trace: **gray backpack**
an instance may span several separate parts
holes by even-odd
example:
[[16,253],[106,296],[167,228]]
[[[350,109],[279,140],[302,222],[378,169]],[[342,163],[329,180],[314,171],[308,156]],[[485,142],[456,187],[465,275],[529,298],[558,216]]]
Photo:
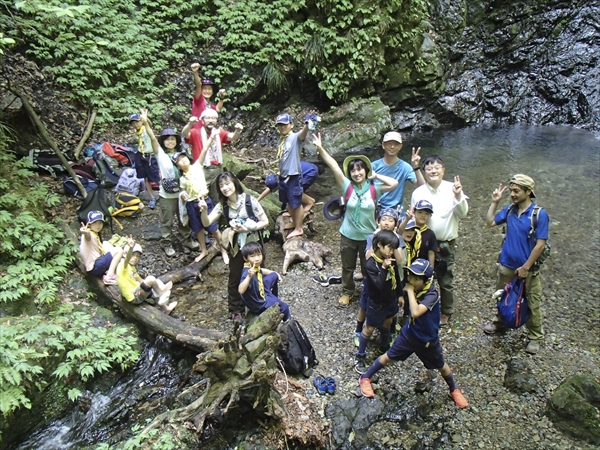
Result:
[[138,178],[137,177],[136,170],[132,168],[128,168],[123,170],[116,185],[114,190],[117,192],[122,192],[137,196],[139,195],[141,183],[144,181]]

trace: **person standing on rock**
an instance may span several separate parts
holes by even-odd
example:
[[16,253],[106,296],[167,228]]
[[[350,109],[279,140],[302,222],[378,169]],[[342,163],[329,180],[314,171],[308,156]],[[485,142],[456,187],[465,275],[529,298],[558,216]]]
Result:
[[[219,195],[219,191],[216,181],[217,177],[223,172],[222,166],[223,162],[222,147],[236,142],[239,138],[244,127],[241,123],[236,123],[234,133],[222,128],[217,128],[218,114],[216,110],[210,109],[205,109],[200,116],[194,116],[190,117],[189,121],[182,131],[182,135],[188,143],[192,146],[192,163],[196,162],[215,128],[218,130],[218,134],[210,143],[203,165],[206,183],[209,190],[209,195],[213,202],[218,201]],[[202,123],[202,127],[196,128],[197,123]]]
[[421,149],[412,148],[411,165],[397,157],[402,147],[402,138],[399,132],[391,131],[384,135],[382,146],[384,150],[384,154],[383,158],[377,160],[372,163],[373,170],[382,175],[390,177],[398,181],[398,186],[393,190],[383,194],[379,201],[379,207],[383,209],[388,208],[398,209],[401,220],[403,215],[403,195],[406,182],[411,182],[417,186],[423,185],[425,181],[421,172],[420,160],[421,158],[419,154]]
[[[511,179],[508,186],[503,187],[501,183],[498,188],[493,191],[491,204],[486,217],[486,226],[490,227],[506,223],[505,239],[503,243],[498,262],[498,274],[496,288],[501,289],[517,276],[526,280],[527,303],[531,312],[531,316],[526,324],[529,341],[525,351],[531,354],[537,353],[544,335],[541,310],[542,290],[539,272],[538,258],[542,255],[548,238],[549,218],[545,210],[536,206],[532,199],[536,198],[534,191],[535,184],[532,178],[523,174],[516,174]],[[491,334],[505,331],[506,327],[497,315],[493,322],[489,323],[484,328],[484,333]],[[512,203],[496,214],[497,205],[508,187]],[[533,214],[537,212],[537,223],[534,227]]]
[[464,194],[459,175],[455,176],[453,182],[443,180],[445,172],[445,166],[443,160],[440,156],[434,155],[426,158],[423,162],[426,183],[414,190],[411,199],[411,208],[423,200],[430,202],[435,212],[428,220],[427,225],[435,234],[440,256],[447,265],[445,273],[438,281],[441,295],[441,312],[440,325],[445,326],[454,312],[454,276],[453,272],[458,234],[459,221],[465,218],[468,212],[468,197]]
[[[219,99],[216,104],[211,104],[210,101],[213,95],[217,85],[210,78],[200,78],[199,71],[200,67],[200,63],[194,63],[190,66],[194,79],[195,89],[192,101],[192,111],[191,116],[200,117],[206,109],[212,109],[220,113],[224,105],[224,99],[226,95],[225,89],[221,89],[218,91]],[[194,126],[194,128],[201,128],[202,124],[201,122],[197,122]]]

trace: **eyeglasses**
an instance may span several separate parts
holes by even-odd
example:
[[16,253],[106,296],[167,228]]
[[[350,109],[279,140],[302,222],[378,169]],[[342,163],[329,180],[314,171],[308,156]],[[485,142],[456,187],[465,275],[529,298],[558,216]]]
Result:
[[439,165],[437,166],[426,166],[424,170],[426,171],[424,172],[437,172],[443,170],[443,166]]

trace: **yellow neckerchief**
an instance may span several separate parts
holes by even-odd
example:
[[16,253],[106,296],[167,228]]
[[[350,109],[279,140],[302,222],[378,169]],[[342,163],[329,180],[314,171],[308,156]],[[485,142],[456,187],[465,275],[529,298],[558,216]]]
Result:
[[[433,277],[432,276],[425,284],[423,288],[419,293],[415,293],[415,297],[417,301],[417,303],[419,303],[419,299],[425,295],[428,291],[430,288],[433,281]],[[413,324],[414,324],[415,320],[411,314],[410,320],[408,325],[409,327]]]
[[99,236],[96,232],[90,230],[90,231],[93,237],[94,236],[98,243],[98,247],[102,255],[106,254],[106,252],[103,248],[101,240]]
[[[260,297],[265,300],[265,294],[263,280],[262,273],[259,265],[257,272],[256,270],[256,275],[258,283]],[[243,264],[245,268],[251,269],[253,267],[247,262]]]
[[277,173],[279,176],[280,172],[280,167],[281,159],[283,155],[283,150],[284,152],[286,138],[291,134],[289,132],[287,135],[283,135],[281,136],[281,140],[278,148],[277,155],[278,167],[279,169]]
[[139,130],[136,130],[136,133],[139,139],[139,151],[142,155],[143,154],[145,153],[144,144],[142,137],[142,135],[145,130],[145,125],[141,126]]
[[[386,281],[391,279],[392,286],[391,286],[393,291],[395,291],[397,287],[395,271],[394,270],[393,264],[387,267],[388,273],[386,277]],[[384,260],[380,258],[373,252],[371,256],[377,263],[383,264]]]
[[407,257],[406,266],[408,267],[417,257],[421,247],[422,239],[421,232],[418,228],[415,232],[414,245],[412,245],[408,242],[406,242],[407,252]]
[[422,233],[426,231],[428,229],[427,224],[424,224],[424,225],[420,227],[419,231]]

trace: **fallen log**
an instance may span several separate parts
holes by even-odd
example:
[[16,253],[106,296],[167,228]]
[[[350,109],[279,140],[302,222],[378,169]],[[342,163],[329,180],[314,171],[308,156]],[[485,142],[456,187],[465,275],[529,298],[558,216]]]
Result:
[[[219,331],[199,328],[163,313],[160,309],[146,304],[134,305],[124,300],[116,286],[105,286],[100,278],[88,276],[87,280],[91,287],[120,308],[124,314],[146,328],[184,346],[200,352],[205,351],[215,346],[219,341],[227,339],[228,335]],[[160,277],[168,281],[173,279],[180,281],[185,274],[198,273],[207,266],[210,259],[208,254],[203,260],[197,263],[190,264],[186,270],[179,269],[173,272],[173,276],[167,273]],[[74,222],[71,227],[63,226],[63,230],[68,238],[77,244],[79,240],[74,230],[78,228],[78,224]],[[79,253],[76,259],[77,267],[85,274],[85,268]]]

